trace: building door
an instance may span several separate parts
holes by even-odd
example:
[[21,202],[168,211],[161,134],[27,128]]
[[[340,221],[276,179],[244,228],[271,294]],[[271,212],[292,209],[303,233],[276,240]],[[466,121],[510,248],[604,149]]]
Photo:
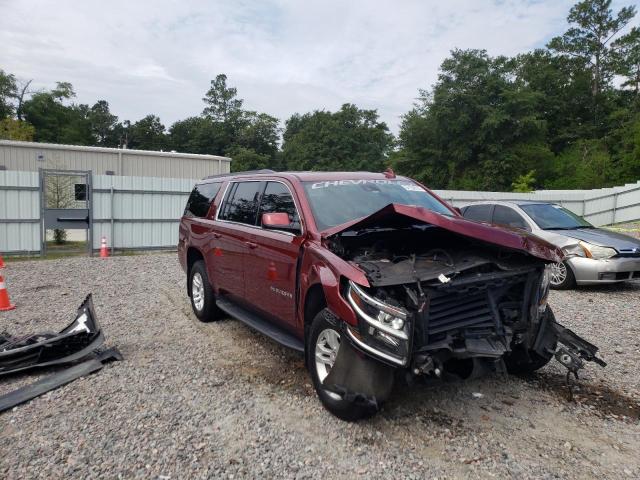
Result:
[[93,234],[92,175],[90,171],[40,169],[41,242],[41,255],[45,256],[48,252],[73,253],[86,251],[91,256],[93,251]]

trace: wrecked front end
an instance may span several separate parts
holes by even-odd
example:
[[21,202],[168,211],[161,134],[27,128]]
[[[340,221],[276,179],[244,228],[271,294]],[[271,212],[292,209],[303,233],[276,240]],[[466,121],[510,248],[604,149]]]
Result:
[[[369,286],[344,279],[341,293],[356,314],[358,325],[343,324],[343,332],[353,348],[389,366],[404,369],[412,376],[440,376],[450,372],[466,378],[480,366],[486,370],[518,372],[532,371],[544,365],[558,352],[557,358],[570,370],[576,372],[584,360],[596,360],[597,348],[558,324],[547,304],[549,289],[548,264],[557,260],[550,246],[529,237],[523,243],[527,248],[514,248],[514,241],[492,243],[477,235],[472,236],[416,218],[421,213],[406,215],[389,209],[386,215],[374,215],[375,221],[362,222],[332,234],[326,243],[326,247],[365,273]],[[370,390],[369,398],[377,393]],[[343,391],[349,386],[340,385]]]

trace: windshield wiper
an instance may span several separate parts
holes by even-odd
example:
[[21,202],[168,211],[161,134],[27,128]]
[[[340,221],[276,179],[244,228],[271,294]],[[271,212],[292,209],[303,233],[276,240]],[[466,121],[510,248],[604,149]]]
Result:
[[577,228],[579,227],[547,227],[549,228],[544,228],[544,230],[572,230]]

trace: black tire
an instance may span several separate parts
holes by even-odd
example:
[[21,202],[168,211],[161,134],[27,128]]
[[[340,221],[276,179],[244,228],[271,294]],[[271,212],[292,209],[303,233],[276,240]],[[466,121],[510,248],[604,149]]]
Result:
[[551,281],[550,286],[553,289],[562,290],[573,289],[576,285],[575,276],[570,266],[566,262],[562,262],[562,266],[566,271],[566,275],[563,281],[557,282]]
[[[508,354],[504,358],[505,363],[508,373],[517,375],[530,374],[540,369],[549,363],[554,356],[553,353],[546,352],[542,354],[532,350],[527,350],[523,347],[519,347]],[[555,317],[550,307],[547,307],[545,314],[551,317],[549,321],[555,321]],[[554,341],[550,348],[555,351],[558,341]]]
[[[209,322],[219,320],[221,313],[216,305],[214,292],[207,276],[205,264],[203,260],[198,260],[193,265],[189,273],[189,289],[192,309],[197,318],[203,322]],[[198,308],[198,304],[194,300],[194,278],[198,279],[198,275],[202,282],[202,298],[203,302],[201,308]]]
[[311,325],[307,339],[307,343],[305,351],[308,368],[310,372],[315,389],[320,400],[325,409],[340,419],[351,422],[370,417],[376,413],[378,409],[368,406],[358,405],[351,401],[344,400],[343,398],[338,399],[324,388],[319,376],[316,364],[315,353],[317,339],[322,332],[328,329],[332,329],[339,333],[340,331],[337,320],[326,307],[316,315]]

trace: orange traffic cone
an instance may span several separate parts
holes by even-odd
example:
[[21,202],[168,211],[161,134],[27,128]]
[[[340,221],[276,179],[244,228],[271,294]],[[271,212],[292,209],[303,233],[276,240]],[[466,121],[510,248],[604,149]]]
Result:
[[106,258],[109,256],[107,247],[106,238],[104,235],[101,240],[101,244],[100,255],[101,258]]
[[11,304],[4,280],[4,276],[0,275],[0,311],[6,311],[15,309],[15,305]]

